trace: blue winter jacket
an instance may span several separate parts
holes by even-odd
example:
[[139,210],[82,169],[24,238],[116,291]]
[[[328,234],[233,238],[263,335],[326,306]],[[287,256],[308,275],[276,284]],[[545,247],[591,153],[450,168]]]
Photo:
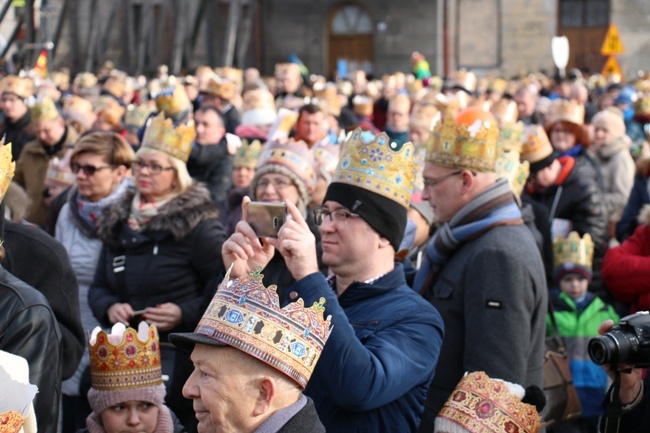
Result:
[[408,433],[417,431],[428,388],[435,370],[443,336],[443,322],[435,308],[406,285],[402,264],[396,264],[395,269],[372,284],[354,282],[339,298],[322,273],[314,273],[295,283],[288,292],[295,291],[309,306],[324,296],[326,315],[332,315],[332,331],[305,392],[315,403],[318,414],[328,432]]

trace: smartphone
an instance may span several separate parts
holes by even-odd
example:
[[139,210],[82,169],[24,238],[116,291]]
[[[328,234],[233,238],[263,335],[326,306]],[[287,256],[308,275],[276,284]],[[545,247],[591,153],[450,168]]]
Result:
[[246,215],[246,220],[259,237],[264,237],[277,238],[278,232],[286,220],[287,211],[285,203],[275,202],[250,202],[247,206]]

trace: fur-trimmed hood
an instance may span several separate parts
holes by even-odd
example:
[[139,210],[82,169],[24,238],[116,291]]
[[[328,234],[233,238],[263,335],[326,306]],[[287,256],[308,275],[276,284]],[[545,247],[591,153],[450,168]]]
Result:
[[[206,187],[198,183],[194,183],[189,189],[161,207],[158,214],[144,227],[143,232],[169,232],[177,242],[186,236],[203,221],[218,218],[218,211]],[[104,210],[102,217],[98,220],[98,233],[103,242],[113,245],[118,245],[121,227],[126,223],[129,216],[132,202],[135,195],[135,190],[129,190],[121,199]]]

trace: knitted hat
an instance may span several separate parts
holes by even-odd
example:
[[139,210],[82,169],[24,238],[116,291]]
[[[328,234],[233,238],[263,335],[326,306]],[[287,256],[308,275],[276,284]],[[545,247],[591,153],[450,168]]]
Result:
[[300,141],[291,140],[285,143],[277,141],[273,141],[266,144],[259,160],[255,175],[251,183],[252,197],[256,199],[255,191],[260,177],[268,173],[276,173],[284,175],[291,179],[298,189],[302,201],[305,205],[309,202],[316,185],[315,163],[313,155],[305,142]]
[[625,136],[626,132],[625,124],[621,110],[615,107],[609,107],[599,112],[593,117],[592,122],[593,127],[596,128],[599,126],[605,126],[611,135],[612,138],[617,138]]
[[488,377],[484,372],[472,372],[465,375],[458,384],[436,418],[434,433],[502,433],[506,432],[537,433],[541,430],[541,418],[535,406],[521,401],[526,396],[526,391],[519,385]]
[[340,158],[331,183],[328,187],[324,201],[335,201],[361,217],[376,231],[390,242],[394,249],[398,251],[407,224],[407,210],[415,183],[417,164],[414,158],[415,148],[410,142],[399,144],[392,142],[386,133],[376,135],[358,128],[349,134],[341,150]]

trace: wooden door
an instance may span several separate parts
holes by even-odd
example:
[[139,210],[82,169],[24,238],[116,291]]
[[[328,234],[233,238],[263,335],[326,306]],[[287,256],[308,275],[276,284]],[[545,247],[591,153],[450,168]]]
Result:
[[363,70],[367,72],[372,72],[374,56],[374,40],[372,20],[365,9],[355,4],[344,4],[333,7],[328,22],[328,70],[333,77],[337,71],[337,65],[340,60],[346,60],[348,73],[355,70]]
[[592,72],[601,72],[607,58],[601,55],[600,50],[606,35],[609,24],[610,0],[559,0],[559,9],[558,36],[565,36],[569,39],[570,53],[567,70],[575,68]]

